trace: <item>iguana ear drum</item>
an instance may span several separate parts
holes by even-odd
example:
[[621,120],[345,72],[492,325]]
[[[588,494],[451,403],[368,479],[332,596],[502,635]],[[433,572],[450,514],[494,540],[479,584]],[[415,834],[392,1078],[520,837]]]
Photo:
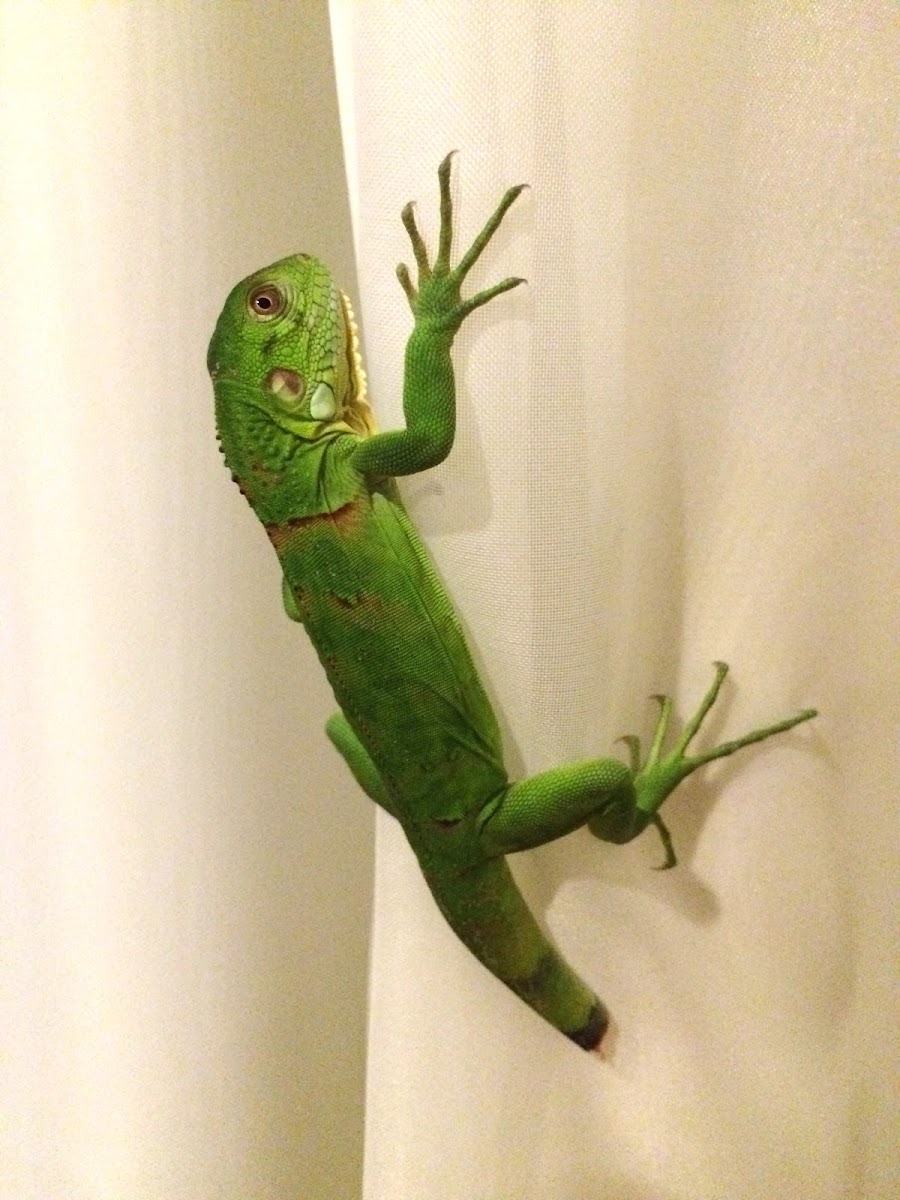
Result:
[[296,410],[301,403],[306,389],[305,381],[302,376],[298,373],[285,368],[276,368],[267,377],[266,386],[285,408]]

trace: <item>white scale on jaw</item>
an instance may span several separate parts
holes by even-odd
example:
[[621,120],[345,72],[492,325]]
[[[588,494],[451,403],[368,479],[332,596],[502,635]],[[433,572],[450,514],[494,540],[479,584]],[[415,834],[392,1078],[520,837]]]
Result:
[[336,400],[332,388],[324,382],[319,382],[310,400],[310,414],[313,419],[320,420],[327,420],[333,418],[336,412]]

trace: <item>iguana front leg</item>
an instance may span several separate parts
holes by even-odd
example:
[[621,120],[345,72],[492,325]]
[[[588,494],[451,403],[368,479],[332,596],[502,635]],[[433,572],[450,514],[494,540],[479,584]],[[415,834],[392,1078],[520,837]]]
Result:
[[453,339],[464,319],[474,310],[525,281],[517,277],[508,278],[463,301],[461,285],[498,228],[504,216],[526,185],[519,185],[508,190],[476,239],[454,269],[450,267],[453,216],[450,189],[451,155],[446,156],[438,170],[440,193],[440,226],[438,251],[433,266],[415,222],[411,203],[402,210],[402,221],[409,235],[417,267],[418,286],[414,286],[405,263],[397,267],[397,275],[406,294],[416,322],[406,347],[403,404],[406,429],[375,435],[360,442],[352,456],[353,465],[364,474],[378,476],[409,475],[441,463],[451,449],[455,433],[455,385],[450,351]]
[[717,663],[714,681],[669,754],[661,756],[672,708],[670,697],[659,697],[660,715],[646,762],[640,763],[640,742],[635,736],[625,738],[631,753],[630,767],[616,759],[597,759],[556,768],[515,784],[487,806],[482,814],[481,840],[486,853],[504,854],[541,845],[586,824],[599,839],[619,844],[630,841],[652,823],[658,828],[667,854],[663,869],[676,865],[676,858],[669,834],[657,811],[682,780],[706,763],[787,730],[817,715],[812,708],[691,757],[685,753],[716,699],[728,668],[724,663]]

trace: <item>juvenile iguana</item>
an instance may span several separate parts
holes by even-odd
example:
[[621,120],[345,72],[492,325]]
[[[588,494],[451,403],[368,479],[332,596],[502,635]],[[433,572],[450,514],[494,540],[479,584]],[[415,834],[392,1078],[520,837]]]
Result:
[[600,839],[624,844],[655,823],[664,839],[667,866],[675,864],[671,841],[657,811],[678,783],[701,765],[812,718],[810,709],[702,753],[687,755],[687,748],[717,696],[727,667],[716,663],[714,682],[669,754],[663,751],[672,702],[660,697],[661,711],[649,753],[642,763],[637,738],[629,738],[631,765],[607,757],[578,762],[511,784],[504,768],[497,721],[474,668],[459,621],[400,499],[394,478],[429,469],[447,456],[454,442],[455,402],[451,344],[465,317],[524,280],[511,277],[464,300],[460,288],[523,187],[510,188],[458,266],[451,268],[452,216],[449,155],[439,167],[440,225],[438,252],[432,265],[408,204],[402,214],[417,266],[417,286],[403,264],[396,271],[415,318],[406,349],[403,400],[405,430],[375,433],[350,304],[320,260],[295,254],[249,276],[229,294],[209,347],[208,365],[214,384],[218,433],[227,466],[263,525],[281,563],[285,611],[304,626],[318,653],[341,710],[327,722],[327,733],[364,791],[400,822],[438,905],[454,931],[487,968],[553,1025],[586,1050],[598,1047],[609,1022],[605,1007],[553,947],[524,902],[503,855],[541,845],[585,825]]

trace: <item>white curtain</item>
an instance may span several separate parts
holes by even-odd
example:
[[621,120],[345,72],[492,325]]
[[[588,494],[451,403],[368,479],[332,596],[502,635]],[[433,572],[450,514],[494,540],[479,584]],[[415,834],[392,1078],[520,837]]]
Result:
[[522,273],[530,284],[470,319],[456,345],[460,406],[458,445],[445,465],[408,483],[404,491],[470,631],[507,735],[510,765],[518,775],[609,748],[620,733],[649,729],[648,693],[671,691],[683,716],[707,687],[714,657],[731,663],[733,683],[704,737],[721,739],[814,703],[818,721],[690,780],[665,810],[682,858],[677,871],[654,874],[662,849],[650,833],[623,850],[579,834],[514,862],[526,893],[565,951],[613,1009],[619,1034],[607,1066],[571,1046],[491,978],[455,940],[433,906],[398,828],[379,816],[367,1103],[366,1200],[747,1200],[893,1197],[896,1064],[890,902],[896,867],[897,404],[890,184],[895,6],[888,3],[605,3],[498,0],[332,0],[340,101],[355,224],[361,312],[376,410],[384,426],[399,424],[402,350],[410,319],[392,267],[410,255],[398,211],[411,197],[434,244],[437,161],[454,147],[458,247],[467,245],[508,184],[532,184],[481,261],[471,287]]
[[[372,812],[321,734],[332,703],[311,650],[281,611],[277,564],[215,451],[204,347],[226,290],[249,270],[299,248],[321,254],[357,294],[380,423],[398,424],[402,350],[410,319],[392,267],[409,254],[398,210],[411,197],[433,239],[438,159],[458,148],[454,185],[461,247],[511,182],[531,182],[473,275],[472,286],[523,273],[530,284],[475,315],[456,342],[461,426],[452,458],[405,491],[461,611],[500,713],[515,774],[610,748],[618,734],[649,728],[648,693],[670,689],[683,716],[707,685],[713,657],[732,663],[733,680],[707,736],[722,738],[812,703],[819,721],[687,783],[666,810],[683,862],[663,876],[652,835],[620,850],[578,835],[514,861],[532,906],[616,1014],[617,1047],[605,1066],[566,1043],[479,967],[442,923],[396,828],[379,825],[367,1101],[366,1200],[893,1199],[896,1065],[890,904],[896,873],[896,434],[894,262],[890,257],[894,6],[887,3],[334,2],[343,161],[325,0],[104,2],[1,0],[2,280],[0,442],[0,1197],[4,1200],[348,1200],[360,1194],[364,998]],[[356,290],[346,180],[355,217]]]

